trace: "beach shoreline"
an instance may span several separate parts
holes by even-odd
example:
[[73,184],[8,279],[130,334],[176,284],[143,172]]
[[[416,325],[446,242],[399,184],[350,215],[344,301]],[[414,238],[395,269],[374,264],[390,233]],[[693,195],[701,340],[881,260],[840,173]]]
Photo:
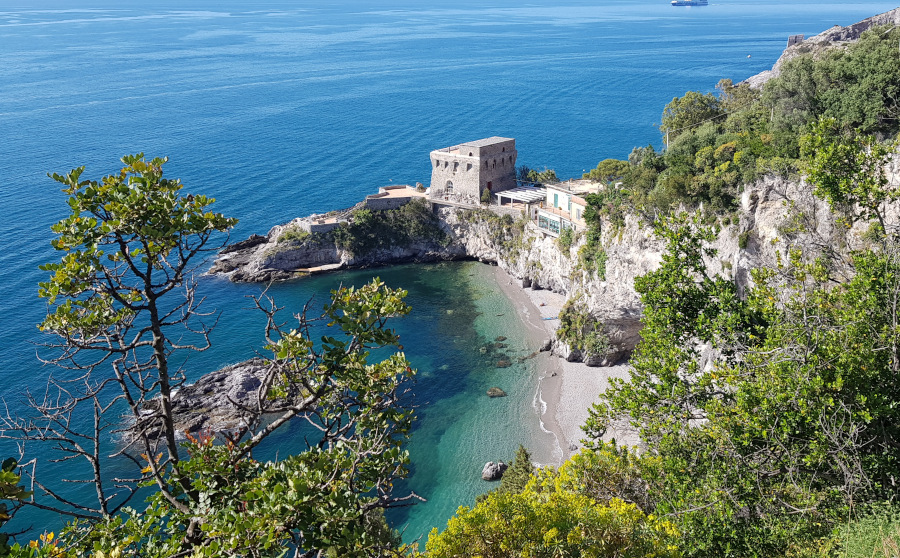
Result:
[[[551,448],[554,465],[558,466],[581,448],[584,434],[581,427],[588,418],[591,405],[599,400],[599,395],[606,390],[611,378],[628,378],[629,368],[627,364],[605,367],[590,367],[580,362],[569,362],[549,352],[542,352],[534,358],[539,376],[534,401],[541,429],[554,435],[558,448]],[[499,267],[493,267],[495,279],[504,295],[512,302],[528,337],[535,347],[540,347],[548,339],[552,339],[559,324],[558,315],[566,300],[565,295],[547,290],[537,290],[522,287],[520,281],[512,277]],[[620,428],[611,430],[603,437],[606,441],[615,438],[618,444],[637,445],[639,440],[635,432]]]

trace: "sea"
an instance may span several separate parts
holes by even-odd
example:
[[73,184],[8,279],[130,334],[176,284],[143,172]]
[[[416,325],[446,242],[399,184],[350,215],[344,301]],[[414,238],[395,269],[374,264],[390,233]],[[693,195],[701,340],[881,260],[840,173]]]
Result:
[[[719,79],[741,80],[771,67],[792,34],[813,35],[835,25],[847,25],[897,6],[891,2],[820,0],[713,0],[705,7],[672,7],[667,0],[456,0],[204,1],[0,0],[0,393],[10,414],[25,413],[25,393],[40,394],[49,375],[63,373],[41,365],[35,356],[42,339],[35,326],[46,310],[36,288],[45,275],[37,266],[53,260],[50,225],[67,214],[66,198],[47,174],[85,165],[85,177],[97,178],[116,171],[124,154],[168,155],[167,176],[182,178],[187,191],[214,196],[217,210],[240,219],[231,239],[241,239],[302,215],[348,207],[384,185],[430,183],[429,151],[492,135],[517,138],[518,164],[555,169],[561,178],[577,177],[604,158],[625,158],[634,146],[661,145],[658,123],[665,103],[689,90],[712,91]],[[542,430],[536,387],[541,370],[523,357],[535,349],[489,267],[475,261],[354,271],[277,284],[269,292],[290,314],[309,301],[318,309],[338,285],[361,284],[378,275],[391,286],[408,288],[412,315],[396,323],[407,353],[419,372],[414,388],[418,419],[410,441],[411,476],[400,489],[419,493],[427,502],[392,512],[389,518],[408,541],[419,540],[490,486],[478,477],[484,461],[510,458],[521,442],[552,463],[555,441]],[[189,357],[184,364],[189,379],[253,355],[263,347],[262,317],[247,308],[262,287],[203,277],[199,287],[208,308],[222,312],[210,351]],[[43,479],[61,478],[67,470],[47,448],[33,448]],[[29,513],[16,518],[14,527],[56,530],[64,521],[55,515]],[[297,431],[286,427],[263,449],[272,459],[298,446]],[[484,390],[501,386],[510,397],[491,401]],[[510,368],[496,368],[497,349],[515,361]],[[4,442],[1,455],[16,455],[17,446]],[[503,348],[491,347],[499,335],[508,338]],[[77,490],[63,486],[62,493],[81,498]]]

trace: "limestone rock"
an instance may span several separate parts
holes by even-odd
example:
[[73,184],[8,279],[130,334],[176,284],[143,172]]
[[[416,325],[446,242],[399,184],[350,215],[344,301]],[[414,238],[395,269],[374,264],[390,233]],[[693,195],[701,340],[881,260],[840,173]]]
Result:
[[489,462],[484,465],[482,472],[482,479],[486,481],[495,481],[500,479],[508,467],[509,466],[501,461],[499,462]]
[[492,398],[502,397],[506,397],[507,393],[499,387],[492,387],[487,390],[487,395]]
[[837,25],[819,34],[787,47],[778,59],[771,70],[764,71],[745,80],[753,89],[761,89],[766,82],[779,76],[782,68],[787,61],[804,54],[810,54],[815,57],[819,57],[825,52],[837,48],[841,48],[849,43],[857,41],[863,32],[872,27],[886,25],[897,26],[900,22],[900,7],[887,12],[871,17],[849,26],[843,27]]
[[[171,398],[176,429],[179,435],[185,432],[193,434],[208,430],[213,432],[232,431],[244,427],[246,423],[241,406],[252,407],[257,404],[258,389],[268,368],[262,359],[254,358],[204,375],[194,384],[182,386]],[[159,404],[159,400],[152,400],[146,404],[146,413],[152,414]]]

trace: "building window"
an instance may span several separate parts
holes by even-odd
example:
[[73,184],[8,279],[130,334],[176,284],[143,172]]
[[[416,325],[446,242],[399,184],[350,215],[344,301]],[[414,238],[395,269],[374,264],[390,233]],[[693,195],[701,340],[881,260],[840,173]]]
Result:
[[538,226],[541,228],[549,231],[558,235],[560,231],[560,222],[556,220],[549,218],[545,215],[539,214],[538,217]]
[[470,171],[472,169],[472,165],[473,164],[469,163],[467,165],[466,171]]
[[558,208],[559,206],[558,194],[554,192],[553,197],[553,206],[554,208]]
[[459,164],[458,162],[454,162],[453,167],[453,172],[456,172],[458,168]]
[[446,184],[446,190],[448,193],[452,193],[453,189],[453,182],[448,180]]
[[434,164],[435,166],[435,168],[439,168],[440,164],[440,163],[441,162],[436,160]]
[[469,157],[473,156],[473,154],[474,153],[470,152],[468,154]]
[[492,181],[488,181],[487,184],[487,189],[490,190],[492,189]]

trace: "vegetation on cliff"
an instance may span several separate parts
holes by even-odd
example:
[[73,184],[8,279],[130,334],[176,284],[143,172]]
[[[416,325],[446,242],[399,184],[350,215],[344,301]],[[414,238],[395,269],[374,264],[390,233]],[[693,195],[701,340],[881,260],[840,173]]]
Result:
[[622,182],[625,197],[614,200],[588,197],[588,202],[600,210],[611,202],[651,216],[682,204],[692,208],[702,203],[709,209],[720,211],[735,208],[742,186],[766,174],[794,175],[799,171],[800,139],[821,117],[832,118],[838,128],[882,137],[895,135],[900,128],[900,63],[897,56],[897,43],[900,33],[897,28],[875,28],[864,33],[859,41],[843,48],[835,48],[814,59],[811,54],[796,57],[785,64],[780,76],[767,82],[761,91],[723,79],[717,86],[717,94],[693,92],[672,100],[663,111],[661,127],[667,148],[661,154],[651,147],[635,148],[626,161],[606,159],[584,176],[611,184]]
[[[585,427],[589,447],[562,467],[584,467],[586,477],[556,501],[553,515],[534,504],[542,472],[515,498],[489,498],[472,509],[462,508],[443,533],[433,533],[428,549],[468,556],[510,547],[526,555],[543,555],[548,541],[561,547],[581,539],[554,522],[589,505],[607,505],[618,497],[649,516],[671,521],[671,543],[685,556],[895,556],[900,540],[897,475],[900,458],[897,375],[900,371],[900,231],[887,209],[900,195],[883,170],[897,144],[883,140],[898,133],[896,89],[900,84],[896,29],[877,29],[864,34],[860,42],[814,60],[804,56],[786,64],[781,77],[770,81],[762,92],[722,81],[718,95],[690,93],[666,106],[662,128],[669,133],[667,151],[637,148],[626,161],[605,160],[585,176],[611,184],[609,189],[589,197],[588,228],[599,239],[602,221],[618,227],[627,211],[644,215],[667,244],[661,267],[635,281],[644,307],[642,339],[631,361],[632,375],[603,394]],[[816,195],[830,204],[838,238],[822,238],[795,213],[776,249],[781,258],[773,265],[753,271],[753,283],[740,295],[733,280],[710,273],[706,262],[716,260],[709,210],[728,211],[736,207],[739,188],[766,173],[791,174],[804,171]],[[610,426],[624,420],[639,431],[645,451],[634,455],[599,441]],[[561,314],[560,337],[577,344],[592,327],[582,305],[572,301]],[[510,531],[501,528],[516,519],[511,507],[547,526],[543,529]],[[846,249],[851,224],[869,223],[869,231]],[[606,483],[607,490],[578,502],[586,488]],[[866,86],[887,94],[864,95]],[[703,203],[707,215],[691,211]],[[693,213],[673,212],[681,204]]]
[[350,222],[337,228],[332,231],[335,244],[340,248],[348,251],[357,257],[364,256],[376,250],[388,250],[394,247],[406,247],[415,242],[432,242],[445,245],[451,240],[441,228],[437,218],[426,201],[420,198],[416,198],[395,210],[374,211],[364,208],[355,210],[352,214]]
[[[880,141],[898,131],[900,69],[894,29],[871,30],[855,45],[814,59],[799,56],[760,92],[723,80],[718,95],[691,92],[669,104],[663,114],[667,151],[658,154],[652,147],[634,149],[628,161],[604,160],[587,176],[621,186],[588,197],[588,229],[580,264],[604,276],[600,222],[623,226],[625,210],[644,214],[667,245],[661,266],[634,283],[646,310],[629,380],[615,382],[593,408],[585,430],[588,446],[557,469],[534,470],[523,447],[501,488],[460,509],[442,533],[435,530],[426,545],[426,556],[895,556],[900,535],[900,231],[886,204],[897,202],[900,192],[882,170],[895,145]],[[186,348],[203,348],[210,329],[193,321],[202,317],[186,271],[215,232],[228,230],[234,221],[207,211],[213,200],[180,194],[181,183],[162,179],[162,160],[125,159],[126,168],[102,181],[80,181],[81,169],[54,178],[66,184],[74,213],[55,227],[54,247],[65,253],[40,291],[49,300],[43,329],[59,338],[57,361],[83,374],[72,384],[50,384],[54,398],[35,402],[36,421],[8,419],[2,434],[22,441],[57,444],[57,449],[85,460],[85,477],[74,479],[97,488],[97,504],[58,501],[76,519],[61,535],[43,534],[33,545],[0,548],[20,556],[380,556],[418,553],[403,546],[383,520],[382,509],[397,503],[392,481],[405,475],[408,458],[402,448],[410,430],[411,411],[400,400],[411,371],[387,319],[405,314],[404,294],[375,282],[360,289],[339,289],[322,316],[336,332],[314,344],[305,314],[296,329],[281,330],[272,305],[256,303],[267,314],[271,375],[265,383],[264,404],[247,410],[247,428],[223,435],[218,444],[210,433],[176,444],[171,413],[164,401],[183,379],[171,357]],[[796,239],[817,235],[801,221],[781,240],[775,264],[753,271],[753,282],[740,294],[733,280],[710,273],[705,264],[717,256],[710,244],[716,232],[701,215],[671,211],[680,205],[727,211],[734,208],[740,187],[766,173],[806,173],[818,196],[839,216],[837,235],[847,235],[851,224],[869,223],[869,231],[851,252],[813,249]],[[357,211],[331,238],[357,256],[415,241],[446,242],[445,234],[425,205],[415,201],[393,212]],[[299,415],[318,422],[321,434],[305,451],[277,462],[255,462],[251,452],[276,426]],[[560,313],[560,337],[588,352],[602,349],[603,331],[576,300]],[[461,220],[490,227],[497,242],[511,255],[521,248],[522,223],[481,209],[459,213]],[[105,417],[123,409],[131,414],[140,436],[117,455],[107,457],[100,445],[112,422]],[[620,420],[641,432],[642,452],[599,441]],[[13,461],[0,474],[2,496],[20,506],[26,496]],[[125,460],[133,477],[113,481],[103,473],[111,460]],[[200,346],[184,346],[172,326],[188,326]],[[137,512],[131,499],[139,486],[152,486],[149,497]],[[83,407],[89,419],[86,431],[70,430]],[[155,416],[145,415],[147,398],[163,397]],[[288,232],[282,242],[306,242],[308,237]],[[40,498],[53,501],[54,492],[40,483]],[[542,182],[556,177],[530,171],[525,176]],[[816,238],[816,246],[832,246],[832,238]],[[370,348],[385,359],[370,364]]]

